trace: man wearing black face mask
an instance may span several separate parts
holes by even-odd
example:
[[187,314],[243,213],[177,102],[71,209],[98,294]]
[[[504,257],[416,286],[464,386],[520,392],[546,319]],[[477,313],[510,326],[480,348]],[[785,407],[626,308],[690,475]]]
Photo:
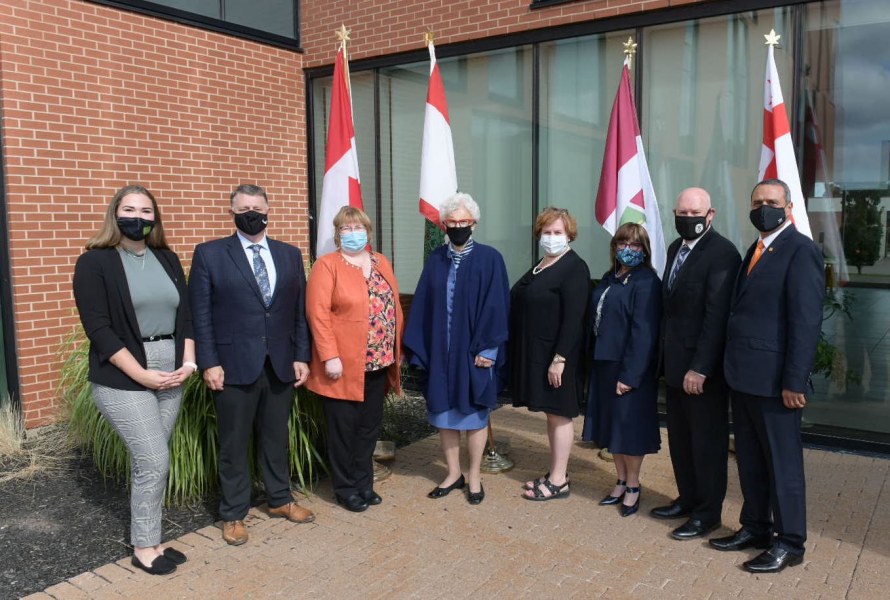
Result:
[[197,363],[209,388],[214,392],[220,443],[219,471],[222,496],[220,506],[225,542],[240,546],[249,538],[243,521],[249,509],[251,485],[248,444],[256,419],[261,463],[270,515],[301,523],[313,521],[313,514],[293,501],[290,488],[288,449],[288,422],[293,399],[293,389],[304,384],[309,375],[310,341],[305,312],[306,279],[300,250],[288,244],[267,238],[265,231],[270,207],[264,189],[253,185],[240,185],[231,195],[231,211],[237,231],[233,236],[197,245],[194,253],[189,286],[195,332]]
[[751,198],[751,222],[760,232],[760,239],[750,247],[735,281],[728,322],[724,368],[731,393],[738,470],[744,501],[740,518],[742,528],[732,536],[710,540],[711,545],[720,550],[740,550],[754,546],[766,550],[743,565],[748,572],[772,573],[802,563],[806,534],[805,487],[800,425],[821,326],[824,277],[822,254],[812,240],[797,231],[792,222],[789,187],[781,180],[767,179],[755,185]]
[[674,210],[676,229],[680,237],[670,245],[663,277],[663,312],[661,328],[660,366],[666,382],[669,447],[679,495],[670,505],[654,508],[650,514],[661,519],[687,518],[686,522],[671,533],[674,539],[683,540],[701,537],[719,526],[727,482],[728,436],[728,392],[723,375],[722,362],[726,323],[732,289],[741,258],[735,246],[711,227],[715,213],[708,193],[702,188],[689,188],[679,193]]

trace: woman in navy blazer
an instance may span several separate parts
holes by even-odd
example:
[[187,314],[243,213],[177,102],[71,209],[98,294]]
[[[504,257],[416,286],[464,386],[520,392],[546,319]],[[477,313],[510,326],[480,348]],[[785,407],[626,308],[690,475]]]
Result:
[[621,504],[621,516],[629,516],[638,511],[640,496],[639,475],[644,455],[660,450],[660,433],[658,428],[656,363],[661,311],[661,282],[652,267],[649,237],[642,225],[627,223],[618,228],[611,242],[610,259],[612,266],[592,293],[589,311],[589,328],[593,361],[584,428],[582,438],[608,448],[613,454],[618,480],[611,493],[600,501],[601,505]]

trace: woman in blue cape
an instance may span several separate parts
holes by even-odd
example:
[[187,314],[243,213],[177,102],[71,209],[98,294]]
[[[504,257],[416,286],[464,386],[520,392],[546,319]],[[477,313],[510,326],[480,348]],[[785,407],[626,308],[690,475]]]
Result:
[[[480,217],[479,205],[468,194],[458,193],[441,205],[440,218],[450,240],[431,254],[420,277],[407,322],[403,344],[412,364],[424,370],[428,375],[424,388],[429,422],[439,429],[440,439],[448,470],[445,479],[427,495],[431,498],[441,498],[468,484],[468,501],[472,504],[480,504],[484,497],[480,468],[487,438],[488,413],[496,406],[498,392],[503,386],[499,373],[506,358],[505,344],[508,336],[509,284],[503,258],[494,248],[472,241],[472,233]],[[466,480],[460,469],[460,431],[466,431],[469,459]]]

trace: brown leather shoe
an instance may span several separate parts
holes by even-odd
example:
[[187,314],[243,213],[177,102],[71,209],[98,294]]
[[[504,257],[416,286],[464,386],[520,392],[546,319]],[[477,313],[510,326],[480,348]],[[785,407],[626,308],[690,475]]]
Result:
[[223,523],[223,538],[228,544],[237,546],[246,543],[248,540],[248,533],[243,521],[239,520],[234,521],[227,521]]
[[286,518],[290,521],[298,523],[308,523],[314,521],[315,517],[311,511],[300,506],[294,501],[279,507],[269,507],[268,512],[271,517],[282,517]]

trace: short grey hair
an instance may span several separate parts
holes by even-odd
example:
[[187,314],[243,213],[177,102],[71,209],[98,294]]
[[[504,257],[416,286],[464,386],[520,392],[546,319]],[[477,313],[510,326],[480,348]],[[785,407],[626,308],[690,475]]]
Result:
[[251,196],[261,196],[268,204],[268,199],[266,191],[260,186],[249,184],[241,184],[233,190],[233,191],[230,195],[230,205],[233,205],[235,197],[240,194]]
[[473,219],[478,222],[481,215],[479,206],[469,194],[458,192],[443,202],[439,211],[440,218],[440,222],[447,220],[454,212],[463,207],[470,213]]

